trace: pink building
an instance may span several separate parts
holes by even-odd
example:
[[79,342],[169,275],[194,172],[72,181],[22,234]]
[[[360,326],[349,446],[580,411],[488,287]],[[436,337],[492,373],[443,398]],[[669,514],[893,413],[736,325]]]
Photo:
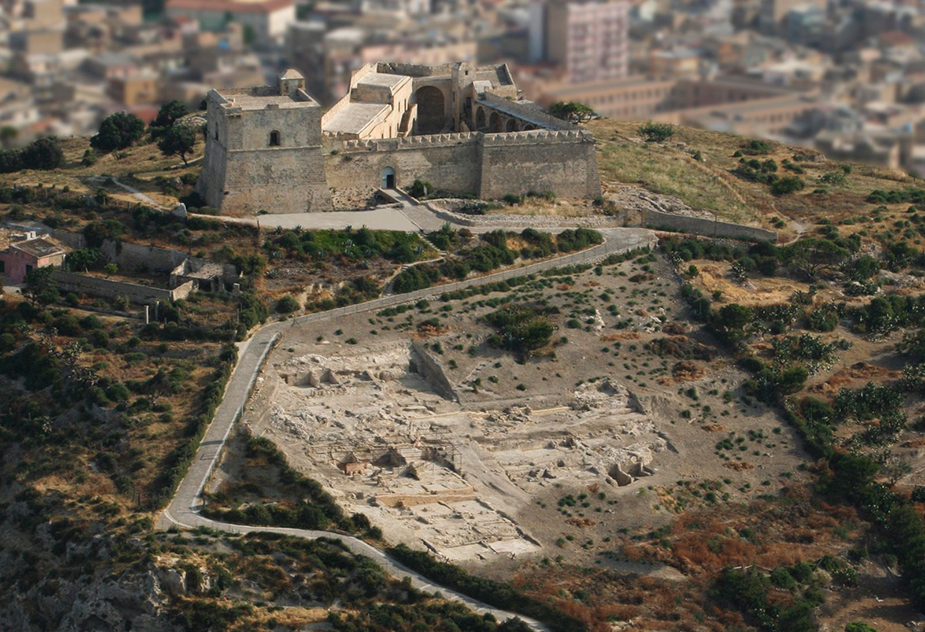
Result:
[[59,246],[43,238],[35,238],[24,241],[11,243],[7,249],[0,252],[0,274],[11,284],[20,284],[24,282],[27,273],[34,269],[50,266],[59,266],[63,264],[66,252]]
[[564,65],[569,82],[574,83],[611,80],[626,77],[628,70],[628,4],[622,1],[570,0],[550,0],[546,7],[546,56],[548,60]]

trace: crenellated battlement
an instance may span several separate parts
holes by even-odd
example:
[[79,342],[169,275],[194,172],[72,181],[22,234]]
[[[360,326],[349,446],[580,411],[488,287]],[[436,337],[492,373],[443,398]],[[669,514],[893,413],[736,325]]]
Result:
[[427,135],[385,139],[366,139],[362,140],[350,139],[345,134],[328,132],[324,132],[324,138],[329,148],[347,151],[392,151],[411,148],[442,147],[458,146],[464,144],[481,142],[491,146],[514,145],[592,141],[594,136],[584,130],[542,130],[496,133],[472,132]]
[[589,132],[580,129],[570,130],[547,130],[543,129],[518,132],[496,133],[490,133],[484,134],[484,143],[491,146],[506,145],[532,145],[558,143],[581,142],[593,142],[593,135]]

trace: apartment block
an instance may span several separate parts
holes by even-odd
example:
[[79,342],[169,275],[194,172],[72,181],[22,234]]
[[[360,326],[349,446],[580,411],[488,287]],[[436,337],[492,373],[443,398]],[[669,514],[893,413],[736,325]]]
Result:
[[[544,55],[546,60],[563,65],[569,81],[576,83],[617,79],[626,76],[628,71],[628,4],[621,1],[614,2],[553,0],[546,5],[544,15],[545,27],[542,31],[545,35]],[[533,20],[539,19],[534,8]],[[535,26],[532,33],[538,32]],[[538,47],[534,41],[533,48]]]
[[259,0],[255,1],[237,0],[168,0],[166,7],[167,15],[173,18],[183,16],[198,21],[202,28],[210,30],[221,30],[230,22],[240,23],[249,31],[258,43],[264,44],[282,41],[286,33],[287,25],[296,20],[295,0]]

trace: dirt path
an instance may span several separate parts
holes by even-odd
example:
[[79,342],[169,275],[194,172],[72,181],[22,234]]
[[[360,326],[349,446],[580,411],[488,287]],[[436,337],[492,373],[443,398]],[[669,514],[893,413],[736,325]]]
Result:
[[112,183],[132,194],[138,200],[158,210],[166,211],[165,207],[154,199],[135,188],[123,183],[113,176],[111,179]]

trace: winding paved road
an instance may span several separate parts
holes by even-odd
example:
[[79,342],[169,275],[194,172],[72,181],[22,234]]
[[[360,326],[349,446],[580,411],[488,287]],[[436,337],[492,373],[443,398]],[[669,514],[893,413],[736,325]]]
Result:
[[[233,533],[270,532],[312,539],[327,538],[339,540],[349,551],[375,559],[392,575],[399,578],[408,577],[416,588],[429,592],[441,592],[444,596],[463,602],[477,612],[493,614],[500,621],[520,615],[497,609],[439,585],[408,569],[360,539],[339,533],[288,528],[248,526],[213,521],[201,515],[202,493],[217,464],[228,437],[242,413],[264,361],[279,338],[292,327],[374,310],[436,296],[442,293],[522,276],[564,266],[602,260],[612,254],[655,245],[655,234],[645,229],[622,229],[602,232],[605,236],[605,242],[588,250],[494,274],[399,295],[385,297],[359,304],[303,316],[289,321],[272,323],[261,328],[239,348],[238,362],[227,384],[223,400],[217,409],[186,475],[179,485],[174,497],[157,522],[160,529],[205,527]],[[519,616],[536,630],[546,629],[538,622]]]

